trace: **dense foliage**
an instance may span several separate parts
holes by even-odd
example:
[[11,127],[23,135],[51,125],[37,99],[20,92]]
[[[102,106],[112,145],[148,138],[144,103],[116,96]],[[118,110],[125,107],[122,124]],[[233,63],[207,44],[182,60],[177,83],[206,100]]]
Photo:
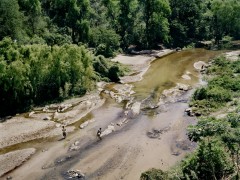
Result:
[[225,106],[227,102],[228,102],[239,96],[240,86],[240,76],[238,76],[240,66],[239,61],[232,62],[228,61],[223,57],[219,57],[214,60],[213,65],[213,66],[208,68],[207,74],[212,76],[207,77],[208,81],[208,86],[206,87],[202,87],[196,90],[193,96],[192,103],[191,101],[190,106],[193,106],[193,110],[202,114],[208,115],[209,113],[217,110],[220,108]]
[[82,95],[93,88],[96,80],[102,79],[107,80],[118,81],[120,75],[124,75],[121,67],[117,67],[117,63],[113,63],[107,60],[102,56],[96,57],[88,50],[83,46],[67,44],[60,46],[52,46],[35,44],[33,45],[20,45],[8,38],[4,38],[0,43],[0,112],[0,116],[6,115],[27,110],[33,105],[41,104],[50,101],[63,99],[75,95]]
[[96,49],[96,54],[101,54],[110,57],[121,48],[125,51],[131,45],[136,45],[140,48],[153,48],[161,44],[169,46],[182,47],[198,41],[214,39],[218,45],[226,35],[235,39],[240,39],[240,1],[236,0],[97,0],[14,0],[0,0],[0,41],[7,35],[21,44],[38,43],[52,45],[56,44],[61,45],[65,43],[85,44]]
[[[209,116],[204,116],[200,118],[196,125],[193,125],[188,128],[188,135],[191,140],[198,143],[197,149],[185,159],[181,162],[179,166],[167,172],[163,172],[155,169],[150,170],[142,174],[143,179],[162,179],[163,175],[167,179],[204,179],[208,180],[225,179],[240,179],[240,100],[240,87],[239,89],[240,81],[240,59],[236,61],[229,61],[222,57],[214,59],[212,66],[208,68],[207,73],[208,86],[200,88],[195,91],[191,104],[195,106],[193,110]],[[225,116],[220,118],[212,117],[211,113],[216,110],[220,110],[220,114],[224,112]]]

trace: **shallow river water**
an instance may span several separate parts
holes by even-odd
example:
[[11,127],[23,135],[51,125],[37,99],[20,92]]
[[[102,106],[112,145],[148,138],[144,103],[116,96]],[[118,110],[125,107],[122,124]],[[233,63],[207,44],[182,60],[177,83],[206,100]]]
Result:
[[[23,165],[9,174],[15,179],[37,179],[51,180],[54,179],[66,179],[66,172],[70,169],[80,170],[86,175],[86,179],[130,179],[139,179],[141,173],[153,167],[165,170],[170,168],[182,159],[187,153],[191,152],[194,146],[187,138],[186,133],[186,127],[190,124],[196,123],[195,118],[186,116],[183,111],[188,107],[187,100],[190,94],[186,94],[182,97],[185,101],[168,104],[156,109],[156,113],[151,117],[142,112],[136,119],[129,119],[128,123],[120,127],[116,125],[118,121],[123,119],[123,104],[118,104],[108,97],[107,102],[101,107],[88,114],[85,118],[86,120],[93,119],[96,121],[82,130],[78,128],[83,119],[73,125],[78,129],[69,135],[65,141],[59,141],[50,138],[48,142],[42,142],[39,148],[36,142],[24,143],[16,148],[34,147],[38,150],[36,155]],[[141,81],[133,83],[135,93],[133,96],[138,100],[142,100],[147,97],[153,92],[156,94],[156,99],[158,99],[162,91],[175,86],[177,82],[193,85],[198,82],[200,74],[193,67],[194,62],[199,61],[207,61],[222,52],[216,51],[209,51],[202,49],[193,49],[174,53],[165,57],[158,59],[153,62]],[[100,142],[96,137],[96,133],[99,127],[106,128],[110,124],[115,124],[115,132],[105,137]],[[77,141],[80,145],[80,149],[69,152],[69,147]],[[192,80],[184,80],[181,76],[188,73]],[[154,132],[161,132],[155,137],[149,137],[148,135]]]
[[[140,99],[146,98],[150,92],[155,92],[158,98],[164,89],[168,89],[175,86],[177,82],[192,85],[198,81],[199,77],[199,72],[194,69],[193,64],[198,61],[205,61],[205,62],[219,54],[220,54],[220,51],[211,51],[203,49],[190,49],[192,50],[187,50],[179,52],[174,53],[165,57],[158,59],[151,63],[151,67],[149,69],[143,77],[143,80],[139,81],[140,82],[133,83],[134,87],[134,91],[136,92],[135,96]],[[184,80],[181,76],[189,71],[191,80]]]

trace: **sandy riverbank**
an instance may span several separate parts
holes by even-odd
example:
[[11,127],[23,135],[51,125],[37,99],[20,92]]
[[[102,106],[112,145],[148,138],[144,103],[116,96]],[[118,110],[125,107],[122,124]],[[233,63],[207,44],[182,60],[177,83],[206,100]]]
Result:
[[[20,144],[28,142],[33,142],[37,140],[56,137],[62,138],[62,125],[65,125],[67,134],[68,134],[74,131],[76,127],[71,125],[78,121],[82,118],[86,116],[89,112],[102,106],[105,101],[106,100],[102,99],[98,93],[93,93],[80,98],[70,99],[58,104],[53,104],[43,107],[36,108],[31,112],[18,115],[0,124],[0,150],[1,158],[1,162],[6,162],[0,164],[0,169],[4,169],[1,175],[13,169],[23,163],[25,160],[29,159],[30,156],[25,157],[26,152],[24,150],[20,151],[17,151],[18,156],[23,158],[24,160],[15,159],[16,153],[11,153],[12,150],[17,150]],[[9,168],[4,168],[7,162]],[[7,160],[11,158],[11,161]],[[19,165],[19,161],[21,162]]]
[[168,55],[176,51],[174,50],[168,49],[164,49],[166,50],[154,51],[154,53],[147,55],[125,55],[121,54],[112,59],[112,61],[117,62],[119,62],[123,64],[128,65],[132,72],[131,75],[120,78],[121,83],[129,83],[139,81],[141,80],[144,74],[148,69],[150,66],[151,62],[157,59]]

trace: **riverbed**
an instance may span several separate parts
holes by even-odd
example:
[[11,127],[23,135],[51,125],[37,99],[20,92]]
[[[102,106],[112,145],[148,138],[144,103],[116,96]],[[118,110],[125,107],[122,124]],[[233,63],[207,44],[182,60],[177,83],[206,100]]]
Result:
[[[124,117],[125,108],[126,102],[118,103],[107,94],[103,95],[105,102],[102,106],[92,110],[86,115],[86,120],[95,120],[82,130],[79,127],[81,119],[73,124],[77,129],[70,133],[64,141],[60,135],[43,141],[19,144],[14,149],[20,149],[33,147],[36,148],[36,154],[29,160],[21,166],[13,171],[8,173],[4,177],[10,176],[14,179],[67,179],[68,175],[66,172],[71,169],[75,170],[79,170],[85,175],[86,179],[139,179],[141,173],[153,167],[165,170],[169,169],[182,159],[195,148],[195,145],[187,139],[186,130],[187,125],[196,123],[195,117],[189,117],[183,112],[188,106],[187,102],[193,90],[188,90],[175,98],[175,102],[167,102],[153,108],[142,110],[138,115],[133,118],[126,119],[125,123],[120,126],[117,125]],[[198,83],[201,76],[199,71],[194,68],[194,63],[198,61],[206,62],[221,52],[215,51],[209,51],[202,49],[194,49],[175,53],[153,61],[149,69],[143,76],[143,80],[129,84],[134,86],[133,91],[136,93],[131,95],[134,99],[133,101],[143,102],[143,100],[151,96],[156,103],[158,101],[163,91],[176,86],[176,83],[181,83],[195,87]],[[106,129],[109,125],[114,126],[114,132],[104,137],[100,140],[95,136],[98,128]]]

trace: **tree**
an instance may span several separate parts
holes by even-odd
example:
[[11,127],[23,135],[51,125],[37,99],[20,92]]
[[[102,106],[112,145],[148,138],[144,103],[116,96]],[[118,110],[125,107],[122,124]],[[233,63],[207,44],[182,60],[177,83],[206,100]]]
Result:
[[155,46],[159,43],[167,43],[169,39],[169,25],[168,18],[171,12],[170,6],[168,1],[166,0],[141,0],[141,3],[143,7],[143,17],[145,24],[145,34],[146,38],[145,45],[147,48],[151,48]]
[[212,18],[211,25],[216,44],[219,44],[223,37],[223,36],[227,35],[231,35],[237,37],[239,37],[239,32],[240,12],[239,14],[240,6],[240,2],[235,0],[223,1],[225,0],[214,0],[212,1],[211,2],[211,13],[212,11],[211,18]]
[[[194,41],[196,41],[199,36],[199,33],[201,33],[204,31],[203,27],[201,30],[203,31],[200,32],[201,25],[202,21],[202,16],[203,12],[202,11],[204,2],[203,2],[199,0],[170,0],[170,4],[172,12],[170,20],[171,21],[170,26],[170,33],[172,38],[172,42],[173,46],[178,46],[182,47]],[[205,23],[204,26],[206,25]]]
[[80,1],[74,0],[54,0],[53,7],[49,13],[54,22],[60,27],[65,29],[63,33],[69,34],[71,35],[73,43],[77,43],[81,42],[86,43],[88,42],[90,25],[88,18],[89,18],[90,9],[90,5],[89,0],[84,0]]
[[232,173],[233,173],[233,165],[230,161],[229,155],[225,152],[223,144],[222,144],[215,140],[212,140],[208,141],[205,140],[201,141],[197,150],[194,154],[185,160],[183,162],[181,165],[184,179],[206,179],[206,177],[213,180],[220,179],[226,177]]
[[0,20],[0,39],[1,41],[4,37],[9,36],[13,39],[17,39],[18,40],[22,38],[23,30],[23,22],[24,18],[23,14],[19,11],[19,7],[18,2],[17,0],[1,0],[0,3],[0,15],[1,13]]
[[95,54],[98,55],[103,55],[106,57],[113,57],[115,52],[115,51],[119,50],[120,46],[120,39],[119,35],[113,30],[99,27],[98,28],[92,29],[90,38],[89,45],[96,48]]
[[39,0],[19,0],[19,2],[21,10],[25,13],[26,19],[25,24],[28,24],[28,29],[27,27],[28,34],[32,37],[37,34],[38,35],[40,35],[44,30],[46,26],[46,21],[45,23],[44,17],[42,12],[41,3]]
[[109,23],[110,24],[112,28],[116,30],[117,28],[117,17],[119,13],[118,5],[118,1],[120,0],[102,0],[103,5],[107,8],[107,12],[106,12]]
[[119,26],[118,31],[121,37],[121,45],[123,49],[126,49],[133,41],[133,37],[134,23],[135,25],[134,21],[136,18],[135,16],[137,12],[138,8],[138,4],[137,0],[120,0],[119,5],[120,13],[118,17],[118,22]]

